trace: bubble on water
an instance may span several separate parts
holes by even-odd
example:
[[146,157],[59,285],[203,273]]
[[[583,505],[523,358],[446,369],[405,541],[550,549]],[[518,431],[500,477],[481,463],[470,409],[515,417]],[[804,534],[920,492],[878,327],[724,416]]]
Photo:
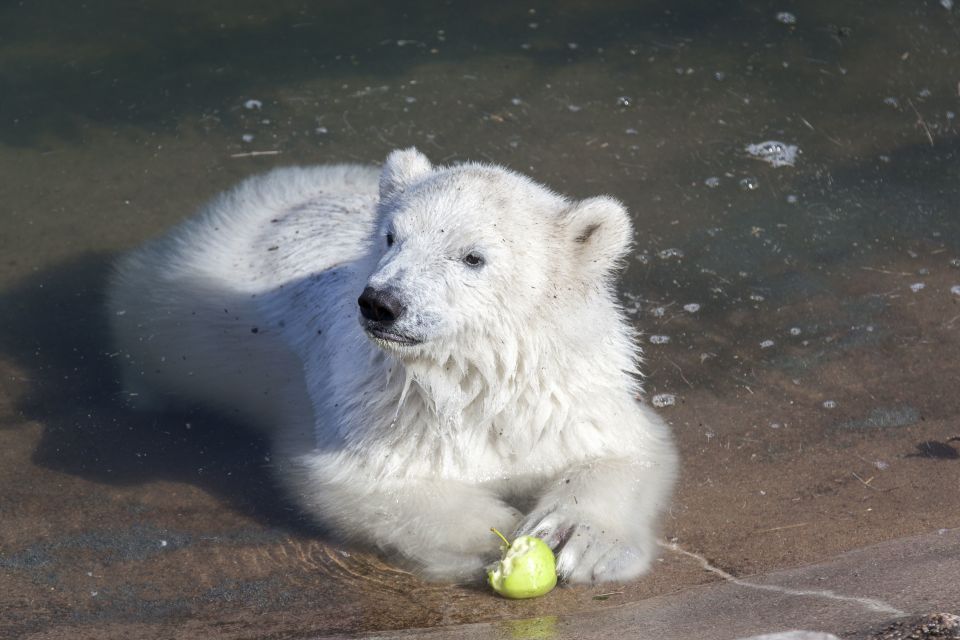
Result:
[[324,135],[328,133],[329,131],[327,127],[325,126],[319,126],[314,129],[315,133],[319,135]]
[[795,24],[797,20],[796,17],[792,12],[777,12],[776,17],[777,21],[786,24],[790,25]]
[[955,119],[956,115],[957,114],[953,111],[949,111],[949,109],[946,113],[946,119],[951,120]]
[[630,135],[637,135],[639,131],[635,128],[628,128],[625,130],[625,134]]
[[415,97],[411,96],[406,96],[405,95],[404,100],[407,104],[411,104],[416,102],[417,100]]
[[654,395],[651,399],[652,406],[659,408],[663,408],[668,406],[672,406],[676,404],[676,397],[672,394],[665,393]]
[[790,204],[795,204],[799,201],[798,196],[797,196],[793,194],[790,194],[786,196],[786,202]]
[[252,134],[243,134],[242,137],[242,141],[246,143],[251,143],[254,139],[254,135]]
[[946,9],[949,10],[947,11],[952,10],[953,6],[953,0],[940,0],[940,4]]
[[718,71],[714,73],[714,79],[718,81],[724,81],[726,77],[726,73],[722,71]]
[[950,292],[954,295],[960,296],[960,285],[955,285],[951,287]]
[[662,317],[666,314],[666,309],[661,306],[651,308],[650,313],[655,317]]
[[523,101],[519,98],[515,97],[511,99],[511,104],[515,106],[517,106],[521,105]]
[[262,101],[254,99],[250,99],[244,102],[244,107],[249,110],[258,110],[262,109]]
[[956,268],[960,268],[960,258],[955,258],[950,260],[949,261],[949,265],[952,267]]
[[578,43],[574,42],[570,42],[566,44],[570,50],[576,50],[578,49],[580,45]]
[[793,336],[797,336],[801,335],[802,331],[801,328],[797,327],[791,327],[789,330],[790,335]]
[[926,98],[931,96],[931,92],[929,88],[923,88],[918,92],[918,96],[922,98]]
[[577,105],[571,104],[567,105],[567,109],[572,112],[576,113],[582,110],[582,107]]
[[649,264],[650,260],[649,254],[645,253],[641,253],[634,256],[635,260],[642,264]]
[[745,177],[739,181],[740,188],[746,191],[751,191],[755,190],[759,188],[759,181],[754,177]]
[[670,337],[666,335],[650,335],[649,338],[649,343],[658,345],[670,343]]
[[773,347],[776,343],[772,340],[768,339],[763,341],[760,344],[761,349],[767,349]]
[[628,107],[632,105],[633,101],[631,97],[627,96],[620,96],[616,98],[616,105],[620,107]]
[[658,256],[662,259],[671,259],[675,258],[679,259],[684,257],[684,251],[678,248],[668,248],[658,252]]
[[833,400],[825,400],[822,404],[823,408],[828,409],[835,409],[837,406],[837,402]]
[[910,285],[910,288],[912,292],[916,293],[924,289],[926,285],[921,282],[917,282],[919,283],[914,283]]
[[756,158],[764,161],[770,164],[774,167],[794,166],[797,156],[800,152],[798,146],[772,140],[748,145],[745,148],[747,153]]
[[886,105],[894,107],[899,107],[899,102],[897,98],[892,96],[886,97],[883,101]]
[[720,178],[715,176],[711,176],[704,180],[704,185],[710,188],[717,188],[720,184]]
[[889,468],[889,463],[886,462],[882,460],[877,460],[872,464],[879,470],[885,470]]
[[691,313],[695,313],[699,311],[701,307],[701,305],[697,303],[690,303],[683,306],[684,311]]
[[753,293],[755,294],[750,294],[749,299],[756,302],[761,302],[765,301],[765,296],[761,295],[763,294]]
[[768,425],[772,429],[780,429],[783,425],[777,422],[773,422]]

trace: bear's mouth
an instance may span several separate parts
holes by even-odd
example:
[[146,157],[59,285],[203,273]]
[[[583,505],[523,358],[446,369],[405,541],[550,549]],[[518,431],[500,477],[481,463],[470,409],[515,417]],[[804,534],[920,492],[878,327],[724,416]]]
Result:
[[393,332],[380,327],[368,325],[364,327],[369,336],[377,343],[387,343],[382,346],[414,346],[422,343],[422,340],[406,335]]

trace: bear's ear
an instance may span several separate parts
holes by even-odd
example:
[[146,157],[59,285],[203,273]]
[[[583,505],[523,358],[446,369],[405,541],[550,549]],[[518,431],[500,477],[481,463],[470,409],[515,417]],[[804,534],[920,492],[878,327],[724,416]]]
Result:
[[384,200],[402,192],[412,183],[429,173],[432,169],[432,165],[426,157],[414,147],[391,152],[384,163],[379,182],[380,199]]
[[629,216],[624,206],[618,201],[610,197],[601,196],[584,200],[574,204],[565,212],[564,219],[567,240],[570,244],[579,268],[594,277],[604,277],[618,267],[621,260],[631,248],[633,232]]

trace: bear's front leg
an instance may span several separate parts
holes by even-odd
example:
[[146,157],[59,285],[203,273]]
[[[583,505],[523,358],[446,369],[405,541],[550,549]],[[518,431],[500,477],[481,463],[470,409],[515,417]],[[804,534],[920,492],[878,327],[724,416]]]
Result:
[[388,553],[398,555],[403,562],[425,578],[435,580],[479,580],[483,578],[483,568],[499,556],[499,540],[489,529],[495,527],[503,531],[511,531],[520,521],[521,513],[483,487],[451,480],[433,479],[376,479],[357,474],[346,480],[342,476],[333,478],[329,467],[320,472],[311,464],[312,469],[301,469],[293,478],[288,465],[285,476],[296,485],[294,493],[314,518],[343,540],[359,540],[379,547]]
[[557,553],[557,567],[560,577],[570,582],[626,581],[637,577],[648,569],[656,554],[656,521],[662,511],[672,483],[672,467],[620,459],[596,459],[573,467],[556,477],[517,529],[516,535],[533,535],[544,539]]

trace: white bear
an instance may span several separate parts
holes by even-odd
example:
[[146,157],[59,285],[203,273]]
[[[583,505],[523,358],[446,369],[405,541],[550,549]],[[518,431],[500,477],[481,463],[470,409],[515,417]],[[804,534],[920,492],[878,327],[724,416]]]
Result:
[[678,463],[665,422],[638,400],[637,339],[616,301],[613,280],[633,238],[625,207],[607,196],[573,202],[504,167],[470,163],[437,168],[413,148],[391,153],[381,169],[347,165],[280,169],[248,180],[209,203],[199,215],[120,260],[109,287],[110,314],[130,398],[145,408],[172,403],[206,403],[270,433],[276,472],[304,511],[342,540],[374,545],[434,580],[481,579],[483,567],[498,557],[498,539],[489,530],[538,535],[556,550],[560,577],[572,582],[629,580],[647,570],[656,552],[657,520],[670,496]]

